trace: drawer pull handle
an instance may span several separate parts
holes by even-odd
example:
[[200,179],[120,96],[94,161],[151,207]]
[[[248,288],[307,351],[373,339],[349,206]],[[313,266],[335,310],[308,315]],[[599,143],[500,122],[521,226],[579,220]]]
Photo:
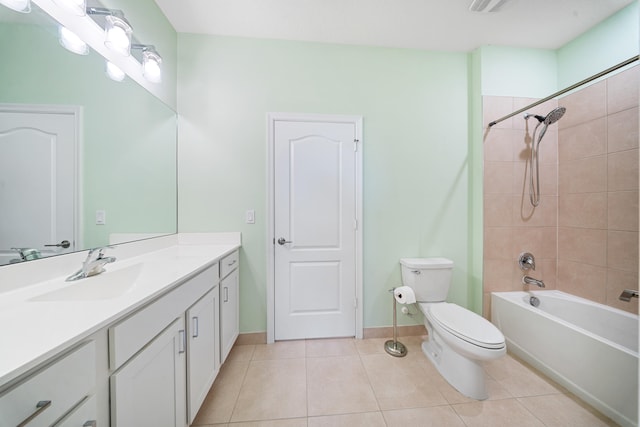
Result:
[[186,345],[186,335],[185,330],[179,330],[179,354],[185,353]]
[[86,421],[83,425],[83,427],[97,427],[97,421],[95,420],[88,420],[90,421]]
[[228,262],[228,266],[231,266],[235,264],[236,262],[235,258],[234,260],[232,260],[229,264]]
[[36,417],[50,406],[52,402],[51,400],[42,400],[44,401],[39,401],[36,405],[36,410],[29,416],[16,426],[19,427],[23,427],[27,425],[29,423]]
[[193,332],[192,336],[193,338],[197,338],[199,334],[198,327],[199,326],[198,321],[198,317],[193,317]]

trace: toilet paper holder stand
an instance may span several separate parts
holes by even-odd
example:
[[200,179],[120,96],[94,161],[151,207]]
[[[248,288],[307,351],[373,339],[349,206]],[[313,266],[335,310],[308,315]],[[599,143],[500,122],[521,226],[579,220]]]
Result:
[[395,288],[388,290],[392,294],[393,310],[393,339],[385,342],[384,347],[386,352],[391,355],[397,357],[402,357],[406,356],[407,352],[406,346],[397,340],[397,309],[396,311],[397,302],[394,293]]

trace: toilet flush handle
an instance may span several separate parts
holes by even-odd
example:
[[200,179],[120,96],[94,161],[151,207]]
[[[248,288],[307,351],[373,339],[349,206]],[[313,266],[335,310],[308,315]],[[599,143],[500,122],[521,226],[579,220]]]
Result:
[[419,274],[417,275],[421,274],[421,271],[419,270],[412,270],[411,272],[415,274]]

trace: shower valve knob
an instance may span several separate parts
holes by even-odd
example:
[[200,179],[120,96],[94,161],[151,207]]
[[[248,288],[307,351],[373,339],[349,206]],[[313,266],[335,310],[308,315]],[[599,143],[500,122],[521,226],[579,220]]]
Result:
[[526,271],[531,270],[535,270],[535,259],[533,255],[533,254],[526,252],[520,254],[518,261],[521,270]]

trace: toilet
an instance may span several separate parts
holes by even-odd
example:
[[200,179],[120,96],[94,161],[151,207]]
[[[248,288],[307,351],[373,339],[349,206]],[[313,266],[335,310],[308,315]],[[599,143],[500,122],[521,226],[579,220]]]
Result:
[[491,323],[482,317],[460,306],[445,301],[447,296],[452,277],[453,261],[445,258],[404,258],[400,260],[403,284],[412,288],[415,294],[418,307],[422,311],[428,336],[422,344],[422,350],[444,378],[454,387],[467,397],[484,401],[488,396],[485,383],[485,375],[482,362],[499,358],[506,354],[506,347],[504,335]]

